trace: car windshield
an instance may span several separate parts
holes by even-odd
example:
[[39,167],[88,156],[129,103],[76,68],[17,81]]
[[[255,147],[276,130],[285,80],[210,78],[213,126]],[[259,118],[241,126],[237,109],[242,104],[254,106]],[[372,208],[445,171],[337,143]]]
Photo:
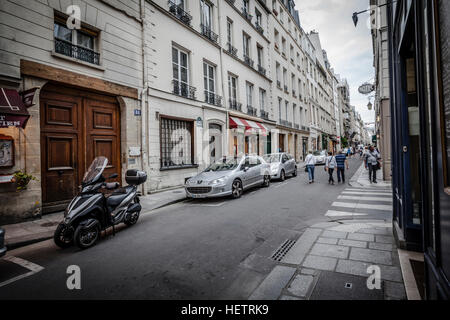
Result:
[[101,156],[95,158],[88,169],[85,174],[82,182],[83,184],[87,184],[91,182],[95,179],[102,174],[108,163],[108,159],[105,157]]
[[269,154],[267,155],[266,155],[262,158],[266,161],[265,162],[269,163],[273,163],[280,162],[281,154]]
[[315,156],[319,156],[323,154],[319,151],[316,151],[312,154]]
[[241,161],[241,158],[230,158],[226,159],[220,160],[210,165],[204,172],[211,172],[228,171],[236,169],[239,165]]

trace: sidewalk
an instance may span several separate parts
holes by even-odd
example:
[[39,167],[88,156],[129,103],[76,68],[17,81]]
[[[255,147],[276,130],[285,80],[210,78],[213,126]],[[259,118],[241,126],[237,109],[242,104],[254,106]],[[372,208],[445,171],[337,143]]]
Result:
[[[327,212],[321,213],[329,220],[306,228],[300,238],[288,246],[281,246],[272,256],[281,257],[275,267],[253,292],[250,296],[250,300],[266,299],[297,300],[405,300],[406,296],[400,263],[392,232],[392,192],[388,183],[373,187],[368,180],[368,174],[362,165],[351,180],[350,187],[345,189]],[[367,284],[373,270],[380,271],[380,287],[370,290]]]
[[[9,250],[38,242],[47,240],[52,238],[57,225],[63,220],[63,211],[42,216],[41,219],[14,224],[1,226],[5,231],[5,243]],[[142,208],[142,214],[145,214],[162,207],[186,200],[186,196],[184,188],[175,189],[149,194],[149,195],[140,197]]]

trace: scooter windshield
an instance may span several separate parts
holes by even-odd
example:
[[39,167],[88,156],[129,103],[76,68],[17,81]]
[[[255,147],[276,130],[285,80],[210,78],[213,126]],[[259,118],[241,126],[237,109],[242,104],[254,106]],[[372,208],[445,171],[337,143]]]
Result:
[[108,159],[106,157],[100,156],[101,157],[96,157],[91,164],[84,176],[83,180],[83,184],[88,184],[93,182],[99,178],[102,174],[108,163]]

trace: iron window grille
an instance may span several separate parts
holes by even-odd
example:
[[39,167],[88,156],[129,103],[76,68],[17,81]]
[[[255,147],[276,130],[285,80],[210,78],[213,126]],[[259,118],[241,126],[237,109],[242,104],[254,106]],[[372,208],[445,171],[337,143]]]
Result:
[[249,56],[245,55],[244,56],[244,62],[249,66],[253,68],[254,62]]
[[211,41],[215,43],[217,43],[218,37],[218,35],[212,31],[212,30],[209,26],[202,24],[201,25],[201,33]]
[[249,105],[247,107],[247,114],[251,116],[257,116],[257,109]]
[[160,134],[161,156],[161,168],[191,167],[194,165],[193,148],[193,122],[189,121],[165,118],[161,117],[160,120]]
[[260,33],[263,34],[264,34],[264,30],[258,22],[256,22],[255,25],[256,30]]
[[245,18],[246,19],[250,22],[252,21],[253,15],[250,14],[247,9],[243,7],[242,10],[242,14]]
[[172,80],[173,86],[173,93],[180,96],[190,99],[195,100],[195,96],[196,88],[188,85],[189,84],[182,82],[177,81],[179,80]]
[[241,113],[242,109],[242,104],[238,102],[234,99],[230,99],[229,101],[229,105],[231,110],[240,111]]
[[269,120],[269,113],[267,111],[261,110],[260,113],[262,119]]
[[237,54],[238,50],[234,47],[230,44],[232,43],[227,43],[227,49],[229,50],[227,50],[229,54],[234,55],[232,56],[237,57]]
[[169,8],[169,12],[173,14],[176,18],[185,24],[189,26],[190,26],[192,18],[192,16],[185,11],[182,6],[175,3],[171,1],[168,1]]
[[266,74],[266,69],[260,65],[258,65],[258,72],[265,76]]
[[204,93],[205,95],[205,101],[206,103],[220,107],[222,106],[222,97],[212,92],[205,91]]
[[74,44],[68,41],[56,38],[55,39],[55,52],[57,53],[86,62],[98,65],[100,64],[100,54],[90,49],[80,46]]

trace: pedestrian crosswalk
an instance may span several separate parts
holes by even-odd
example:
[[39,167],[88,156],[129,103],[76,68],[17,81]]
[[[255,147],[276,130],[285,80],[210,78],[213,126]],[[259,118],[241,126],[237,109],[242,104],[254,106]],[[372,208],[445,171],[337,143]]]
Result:
[[365,217],[369,218],[372,217],[389,219],[392,214],[392,191],[387,188],[352,187],[348,187],[338,196],[336,201],[331,204],[332,208],[324,215],[332,219],[345,219],[357,217],[361,218]]

